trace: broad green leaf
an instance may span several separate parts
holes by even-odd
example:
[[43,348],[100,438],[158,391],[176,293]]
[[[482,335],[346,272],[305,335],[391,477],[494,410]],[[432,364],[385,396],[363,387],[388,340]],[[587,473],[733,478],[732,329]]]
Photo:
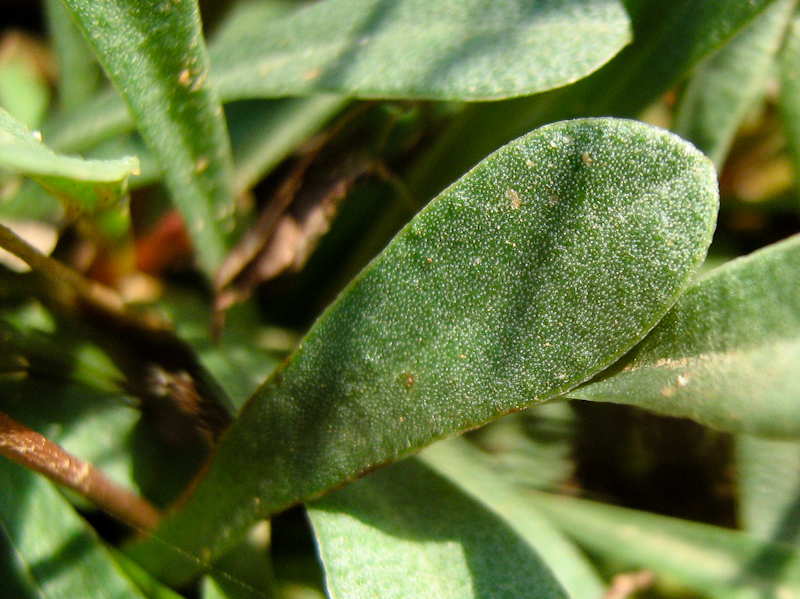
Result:
[[161,576],[179,580],[197,570],[198,563],[163,551],[163,541],[203,561],[218,555],[254,520],[319,495],[377,467],[413,453],[432,442],[478,426],[507,413],[558,396],[606,367],[641,339],[673,303],[704,256],[714,227],[717,202],[715,174],[708,160],[676,136],[638,122],[598,119],[556,123],[518,139],[487,159],[423,210],[377,259],[358,276],[314,326],[290,360],[284,363],[251,399],[220,444],[206,476],[187,503],[155,532],[159,540],[139,544],[133,554]]
[[572,398],[630,404],[673,416],[688,417],[716,429],[775,437],[800,437],[800,380],[797,376],[797,365],[800,361],[800,235],[718,267],[692,285],[662,321],[631,354],[594,382],[570,392]]
[[251,26],[251,31],[215,46],[212,58],[215,83],[225,90],[237,90],[238,97],[277,97],[323,93],[333,93],[362,98],[410,98],[461,100],[496,99],[527,95],[571,83],[597,69],[630,41],[629,20],[619,0],[548,0],[540,2],[479,0],[360,0],[325,0],[282,19],[265,18],[262,28]]
[[787,441],[758,438],[748,435],[738,435],[736,439],[736,452],[740,519],[745,530],[762,539],[789,544],[800,548],[800,442],[793,440]]
[[64,0],[65,4],[84,32],[102,64],[129,106],[142,136],[163,167],[167,185],[177,206],[185,218],[201,265],[210,273],[220,264],[228,248],[227,237],[234,225],[233,218],[235,209],[232,185],[232,158],[221,106],[215,90],[207,81],[209,63],[195,0],[159,1],[150,3],[145,10],[138,0],[110,0],[88,3],[81,0]]
[[500,102],[469,104],[411,175],[410,194],[420,202],[427,201],[490,152],[526,131],[550,122],[578,117],[599,116],[635,117],[668,90],[695,65],[718,49],[770,5],[773,0],[672,0],[665,2],[646,0],[627,0],[626,5],[631,16],[634,41],[598,71],[572,85],[539,95]]
[[[509,479],[497,473],[497,464],[488,459],[485,454],[461,439],[453,439],[430,446],[420,454],[420,458],[465,491],[495,512],[538,553],[571,599],[596,599],[603,596],[605,590],[603,581],[585,557],[550,523],[548,519],[534,508],[527,499]],[[529,466],[536,469],[537,463],[531,462]]]
[[[405,0],[389,4],[380,0],[328,0],[281,19],[269,8],[250,10],[240,8],[210,46],[212,68],[210,83],[224,101],[329,92],[358,97],[401,98],[425,97],[467,99],[508,97],[534,93],[573,82],[601,66],[630,41],[629,20],[619,0],[550,0],[534,3],[517,0],[501,3],[484,0],[455,1]],[[86,149],[88,145],[132,126],[130,119],[119,99],[104,98],[85,109],[55,120],[44,132],[57,141],[56,148],[73,151]],[[592,44],[584,44],[585,36],[592,37]]]
[[44,5],[48,31],[51,39],[58,67],[58,97],[60,110],[68,111],[73,110],[90,101],[99,89],[104,80],[102,70],[85,39],[61,0],[45,0]]
[[778,0],[743,30],[718,52],[705,61],[695,70],[679,104],[672,129],[678,134],[692,142],[721,168],[735,134],[743,119],[763,93],[776,55],[782,43],[791,13],[796,4],[796,0]]
[[800,597],[800,553],[785,546],[771,544],[742,532],[579,499],[554,496],[531,492],[534,503],[552,518],[560,527],[585,548],[608,559],[615,559],[627,567],[644,568],[658,574],[670,576],[695,592],[721,599],[761,599],[771,597],[790,599]]
[[412,459],[393,465],[309,505],[309,516],[313,524],[330,599],[389,598],[395,599],[451,597],[461,599],[488,597],[500,599],[528,596],[567,599],[564,591],[535,551],[501,519],[420,462]]
[[[10,588],[24,589],[27,593],[19,598],[74,599],[78,597],[123,597],[133,599],[146,597],[129,578],[91,528],[77,514],[65,498],[44,478],[2,457],[0,463],[0,534],[4,538],[0,543],[12,551],[0,553],[0,572],[12,572]],[[5,576],[3,582],[4,594],[8,591]]]
[[128,177],[138,172],[139,162],[135,157],[128,157],[117,160],[90,160],[57,154],[42,143],[41,136],[30,131],[0,108],[0,168],[9,169],[32,177],[52,194],[60,199],[68,213],[92,213],[115,207],[126,192]]

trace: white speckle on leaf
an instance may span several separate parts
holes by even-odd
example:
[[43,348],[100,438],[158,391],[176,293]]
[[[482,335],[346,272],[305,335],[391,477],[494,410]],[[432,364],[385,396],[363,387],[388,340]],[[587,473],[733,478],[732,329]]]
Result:
[[519,209],[521,205],[521,200],[519,195],[513,188],[507,189],[505,194],[507,199],[510,200],[512,209],[515,210]]

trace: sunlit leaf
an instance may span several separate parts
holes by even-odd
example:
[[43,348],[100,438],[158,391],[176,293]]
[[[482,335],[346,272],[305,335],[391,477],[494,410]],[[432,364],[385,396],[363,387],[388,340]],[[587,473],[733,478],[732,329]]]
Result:
[[252,521],[311,498],[449,435],[478,426],[502,415],[561,394],[605,368],[636,343],[667,311],[704,257],[714,225],[717,204],[716,177],[708,160],[680,139],[664,131],[633,121],[598,119],[558,123],[535,131],[499,150],[431,203],[349,287],[319,320],[294,354],[256,393],[221,442],[207,474],[190,499],[155,534],[161,540],[139,544],[133,555],[160,575],[177,581],[199,569],[199,563],[163,549],[166,542],[203,561],[220,554]]
[[[604,585],[599,575],[580,551],[555,528],[546,517],[532,506],[525,495],[507,478],[497,472],[497,464],[488,459],[486,455],[460,438],[434,444],[420,454],[420,458],[461,488],[493,510],[537,552],[571,599],[596,599],[604,594]],[[530,461],[529,468],[535,468],[539,465]]]
[[213,59],[214,79],[228,98],[234,88],[240,97],[277,97],[325,92],[365,98],[417,98],[463,100],[496,99],[531,94],[573,82],[598,68],[630,41],[628,16],[618,0],[548,0],[544,2],[465,0],[325,0],[283,19],[265,18],[263,26],[214,47]]
[[69,213],[90,213],[114,207],[126,191],[128,177],[138,172],[139,162],[135,157],[104,161],[84,159],[56,154],[43,143],[40,135],[30,131],[0,108],[0,168],[8,169],[33,177],[52,194],[60,199]]
[[699,62],[710,55],[766,9],[773,0],[671,0],[667,2],[644,0],[627,0],[626,6],[631,16],[634,41],[598,71],[572,85],[534,96],[499,102],[469,104],[411,177],[410,190],[419,202],[426,201],[489,153],[518,135],[549,122],[578,117],[607,115],[633,118],[668,91]]
[[692,285],[650,335],[622,361],[596,381],[569,393],[572,398],[630,404],[668,415],[687,417],[717,429],[776,437],[800,437],[800,379],[797,375],[797,366],[800,361],[800,235],[716,268]]
[[403,461],[312,503],[308,508],[325,571],[327,588],[330,599],[370,599],[375,597],[399,599],[452,597],[457,599],[536,597],[566,599],[566,595],[539,555],[502,520],[417,460]]

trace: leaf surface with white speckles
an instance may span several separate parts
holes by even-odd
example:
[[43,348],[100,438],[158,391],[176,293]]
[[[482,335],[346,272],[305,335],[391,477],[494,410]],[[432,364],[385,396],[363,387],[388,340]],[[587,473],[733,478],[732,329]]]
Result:
[[797,375],[797,366],[800,362],[800,235],[715,269],[691,286],[671,311],[634,351],[599,380],[571,392],[571,396],[582,399],[630,404],[673,416],[688,417],[717,429],[780,438],[800,438],[800,380]]
[[[561,395],[606,367],[639,341],[670,308],[704,257],[714,228],[717,206],[716,176],[708,159],[671,133],[635,121],[591,119],[558,123],[541,128],[499,149],[429,204],[351,284],[316,323],[294,355],[256,393],[222,441],[207,474],[187,503],[157,531],[160,538],[197,557],[218,555],[253,521],[339,486],[379,466],[409,455],[434,441],[474,428],[512,411]],[[200,566],[165,554],[160,542],[142,542],[132,551],[165,577],[182,581]]]

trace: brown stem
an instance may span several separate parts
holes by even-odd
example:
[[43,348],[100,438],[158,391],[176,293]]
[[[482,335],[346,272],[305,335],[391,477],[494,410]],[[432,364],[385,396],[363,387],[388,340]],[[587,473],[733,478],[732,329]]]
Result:
[[79,273],[56,260],[44,254],[29,244],[4,225],[0,224],[0,247],[20,258],[34,270],[53,280],[62,282],[86,302],[116,313],[123,311],[124,305],[119,295],[111,289],[97,282],[86,278]]
[[109,514],[131,525],[139,530],[152,531],[160,521],[160,512],[146,500],[112,482],[104,474],[89,463],[68,453],[57,444],[13,419],[0,411],[0,453],[15,462],[42,474],[54,482],[78,493]]

